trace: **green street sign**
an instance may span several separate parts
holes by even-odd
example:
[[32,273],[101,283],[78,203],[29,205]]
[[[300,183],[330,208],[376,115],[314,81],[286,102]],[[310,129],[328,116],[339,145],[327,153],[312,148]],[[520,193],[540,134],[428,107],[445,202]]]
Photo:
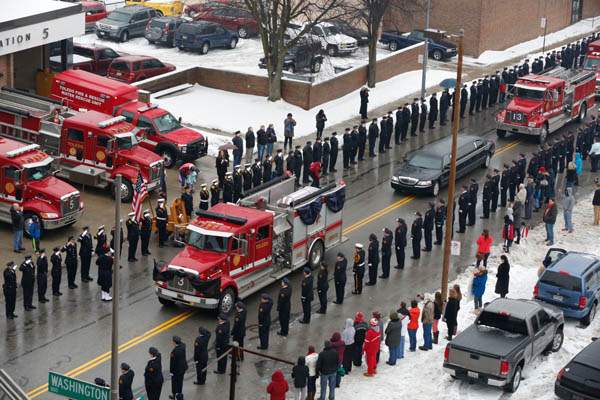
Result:
[[87,382],[49,371],[48,382],[48,391],[55,394],[75,400],[110,400],[110,388],[100,386]]

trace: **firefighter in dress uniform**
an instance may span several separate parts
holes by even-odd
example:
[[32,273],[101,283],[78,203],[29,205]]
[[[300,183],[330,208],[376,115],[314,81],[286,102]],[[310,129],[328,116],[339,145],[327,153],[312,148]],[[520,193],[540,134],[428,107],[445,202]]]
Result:
[[17,317],[17,316],[14,312],[16,304],[17,290],[16,264],[11,261],[6,264],[6,267],[3,273],[4,280],[3,287],[3,292],[5,299],[6,319],[13,319]]
[[151,235],[152,225],[152,218],[149,210],[144,210],[141,221],[140,237],[141,239],[141,248],[142,256],[146,256],[151,254],[148,248]]
[[93,247],[92,236],[89,232],[89,229],[86,225],[77,240],[80,244],[79,254],[81,262],[81,282],[91,282],[93,279],[89,276],[92,255],[93,253]]
[[162,197],[158,201],[158,205],[156,208],[156,223],[158,231],[159,241],[159,247],[163,248],[168,239],[167,225],[168,221],[168,214],[167,210],[164,205],[165,201]]
[[353,267],[354,279],[354,287],[353,294],[362,294],[363,282],[365,271],[365,256],[364,247],[361,243],[357,243],[355,246],[354,263]]
[[136,255],[139,238],[140,233],[139,224],[135,219],[135,211],[128,214],[129,219],[126,222],[127,235],[128,247],[128,262],[134,262],[138,261],[135,255]]
[[201,187],[199,195],[200,197],[200,202],[199,206],[200,210],[208,210],[209,207],[210,195],[206,184],[201,184]]
[[313,280],[311,268],[305,267],[303,271],[304,277],[301,286],[301,298],[303,313],[303,318],[299,323],[305,324],[309,324],[311,316],[311,304],[314,298],[313,289]]
[[213,179],[210,189],[210,205],[211,207],[219,203],[220,201],[220,190],[217,179],[215,179],[214,181]]

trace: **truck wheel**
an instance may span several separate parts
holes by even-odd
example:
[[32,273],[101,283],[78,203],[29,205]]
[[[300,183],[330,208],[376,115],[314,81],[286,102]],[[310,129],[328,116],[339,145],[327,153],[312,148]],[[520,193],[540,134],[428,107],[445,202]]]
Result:
[[329,45],[328,47],[327,45],[327,54],[330,56],[337,56],[338,54],[338,47],[333,45]]
[[506,134],[506,130],[498,129],[497,128],[496,134],[497,132],[497,137],[502,139],[505,138]]
[[229,47],[230,49],[234,49],[236,47],[238,40],[236,38],[232,38],[230,42]]
[[219,302],[218,308],[218,312],[224,314],[229,315],[233,309],[236,299],[236,295],[233,289],[229,287],[225,289],[221,295]]
[[543,145],[546,141],[548,136],[548,125],[546,124],[544,124],[541,131],[538,139],[539,143],[539,144]]
[[320,61],[314,61],[311,68],[311,72],[314,73],[319,73],[321,69],[321,65]]
[[506,392],[514,393],[518,388],[520,384],[522,371],[522,367],[521,365],[517,365],[516,369],[510,382],[505,388]]
[[594,319],[596,315],[597,311],[597,302],[594,302],[589,312],[581,321],[584,326],[588,326]]
[[[124,203],[128,203],[132,201],[133,195],[133,188],[132,184],[129,180],[125,179],[122,179],[121,188],[121,202]],[[114,187],[113,189],[113,196],[114,194]]]
[[556,331],[552,341],[550,344],[550,351],[555,352],[559,351],[562,346],[564,338],[564,335],[562,327]]
[[174,150],[169,148],[165,148],[159,151],[159,155],[163,158],[165,168],[171,168],[175,166],[177,159],[177,158],[176,154]]
[[432,54],[433,59],[437,61],[441,61],[443,58],[443,53],[439,50],[434,50]]
[[314,242],[309,252],[309,256],[308,263],[311,270],[318,268],[320,264],[323,259],[324,253],[324,246],[322,240],[318,240]]
[[237,33],[239,37],[239,38],[246,39],[248,36],[248,31],[246,27],[242,26],[241,26],[237,28]]
[[432,189],[432,193],[434,197],[437,197],[439,193],[440,187],[439,181],[435,181]]
[[120,41],[123,42],[127,42],[129,39],[129,34],[126,30],[122,32],[120,36]]
[[202,46],[200,50],[200,53],[203,54],[203,55],[208,53],[210,48],[210,46],[208,42],[205,42]]
[[158,300],[160,304],[166,307],[171,307],[175,305],[175,302],[171,300],[166,299],[159,297],[158,296]]
[[391,41],[388,46],[390,51],[394,52],[398,49],[398,45],[397,42],[393,41]]
[[584,101],[580,106],[580,110],[577,118],[577,122],[584,122],[587,114],[587,105]]

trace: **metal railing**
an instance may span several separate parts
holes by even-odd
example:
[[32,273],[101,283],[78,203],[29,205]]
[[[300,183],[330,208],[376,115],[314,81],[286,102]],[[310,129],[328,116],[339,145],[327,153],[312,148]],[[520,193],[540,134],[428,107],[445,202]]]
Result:
[[15,400],[28,400],[29,398],[22,388],[15,382],[5,370],[0,369],[0,400],[6,400],[4,399]]

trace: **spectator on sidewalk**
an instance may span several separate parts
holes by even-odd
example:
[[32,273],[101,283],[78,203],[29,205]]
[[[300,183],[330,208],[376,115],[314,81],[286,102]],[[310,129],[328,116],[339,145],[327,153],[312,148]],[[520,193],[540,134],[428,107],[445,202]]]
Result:
[[408,325],[408,332],[410,345],[408,350],[412,352],[416,351],[416,334],[418,329],[419,321],[420,311],[418,307],[418,302],[415,300],[411,300],[411,307],[409,311],[409,317],[410,319]]
[[307,397],[307,385],[309,377],[309,369],[305,363],[305,357],[301,356],[302,357],[298,357],[297,363],[292,369],[292,376],[294,384],[294,400],[305,400]]
[[[273,151],[274,145],[277,141],[277,136],[274,127],[273,123],[269,124],[266,131],[267,135],[267,144],[266,153],[269,157],[273,155]],[[290,146],[290,151],[291,149],[291,144]]]
[[277,369],[272,375],[272,379],[267,388],[267,392],[270,396],[270,400],[285,400],[287,391],[288,392],[289,389],[288,383],[285,379],[283,374],[281,370]]
[[543,213],[543,222],[545,223],[546,231],[546,245],[550,246],[554,244],[554,225],[556,221],[557,215],[557,208],[553,198],[549,198]]
[[434,303],[434,310],[433,333],[433,344],[438,344],[439,334],[439,321],[442,317],[443,303],[441,292],[435,292]]
[[512,214],[508,212],[511,208],[507,208],[507,213],[504,218],[504,223],[502,231],[502,238],[504,241],[503,247],[505,252],[508,253],[510,252],[510,248],[512,244],[514,237],[514,229],[515,231],[514,223],[512,218]]
[[318,355],[316,366],[316,371],[319,376],[320,374],[320,385],[321,389],[320,400],[326,400],[327,387],[329,387],[329,400],[334,400],[335,396],[335,389],[338,366],[338,353],[332,346],[331,342],[327,340],[324,344],[324,348]]
[[233,150],[233,167],[234,167],[241,164],[243,153],[244,147],[243,140],[240,135],[240,131],[239,130],[234,133],[234,137],[232,138],[232,142],[235,147]]
[[362,360],[363,346],[368,326],[364,319],[364,314],[360,311],[356,313],[354,321],[354,328],[355,332],[354,339],[354,353],[353,362],[354,366],[359,367],[362,365]]
[[408,334],[409,312],[404,301],[400,302],[400,308],[397,310],[400,322],[402,326],[399,351],[398,354],[398,359],[402,359],[404,358],[406,338]]
[[309,371],[307,385],[307,399],[314,400],[316,393],[316,384],[317,374],[316,367],[318,356],[315,350],[314,346],[310,345],[308,348],[308,352],[305,358],[306,365]]
[[391,366],[396,364],[396,361],[400,358],[399,355],[401,340],[402,328],[402,324],[400,320],[396,311],[392,311],[389,315],[390,321],[389,321],[385,330],[385,343],[389,350],[389,358],[386,363]]
[[449,298],[444,312],[444,316],[443,320],[446,322],[447,328],[447,335],[446,339],[451,342],[452,336],[456,334],[457,326],[457,315],[460,308],[460,302],[459,304],[458,294],[454,288],[449,289]]
[[477,251],[477,261],[476,265],[478,268],[482,260],[483,262],[483,266],[487,268],[487,261],[491,251],[491,247],[493,243],[493,237],[489,233],[488,229],[484,229],[477,241],[478,250]]
[[[342,365],[344,357],[345,349],[345,344],[339,332],[335,332],[332,336],[330,340],[332,346],[336,351],[338,355],[338,370]],[[339,388],[341,381],[341,376],[338,372],[336,375],[336,388]]]
[[293,118],[291,113],[288,113],[286,118],[284,121],[284,150],[288,148],[288,143],[289,145],[289,150],[292,150],[292,147],[293,143],[292,143],[294,136],[294,131],[296,124],[296,122]]
[[424,345],[419,347],[420,350],[426,351],[432,349],[432,329],[434,318],[434,314],[435,308],[431,298],[427,294],[425,303],[423,306],[421,317],[421,321],[423,330]]
[[487,280],[487,270],[485,266],[480,266],[474,274],[472,284],[472,292],[474,299],[474,306],[475,310],[479,310],[483,306],[482,299],[483,295],[485,291]]
[[327,118],[323,109],[320,109],[317,114],[316,117],[316,138],[321,140]]
[[256,132],[257,152],[257,157],[259,161],[262,161],[265,154],[267,143],[268,145],[268,136],[264,125],[261,125],[259,130]]
[[501,298],[505,298],[509,291],[509,283],[510,265],[508,259],[506,255],[501,255],[502,263],[498,266],[497,275],[496,273],[497,281],[495,287],[495,293],[499,294]]
[[13,250],[15,253],[19,253],[25,250],[22,246],[23,230],[24,218],[22,209],[18,203],[14,203],[10,210],[13,234]]
[[346,374],[350,373],[352,369],[352,361],[355,351],[354,344],[355,330],[353,326],[354,322],[351,318],[347,318],[345,323],[345,327],[342,333],[342,339],[345,343],[345,347],[343,359],[342,364],[344,368]]
[[248,129],[245,135],[245,144],[246,148],[245,161],[247,163],[251,163],[253,159],[253,154],[256,141],[256,137],[252,127],[248,127]]
[[576,202],[575,198],[573,194],[573,188],[568,186],[565,190],[565,196],[562,201],[563,213],[565,226],[562,230],[572,234],[573,228],[572,215],[574,207]]
[[599,225],[600,223],[600,180],[597,179],[596,182],[596,190],[595,190],[592,202],[593,207],[594,211],[594,218],[593,225]]
[[[363,348],[368,369],[364,375],[368,377],[372,377],[377,373],[376,369],[377,365],[377,354],[380,348],[381,334],[379,330],[379,324],[376,318],[372,318],[369,324],[370,329],[367,332],[364,343]],[[324,400],[323,396],[321,400]]]

